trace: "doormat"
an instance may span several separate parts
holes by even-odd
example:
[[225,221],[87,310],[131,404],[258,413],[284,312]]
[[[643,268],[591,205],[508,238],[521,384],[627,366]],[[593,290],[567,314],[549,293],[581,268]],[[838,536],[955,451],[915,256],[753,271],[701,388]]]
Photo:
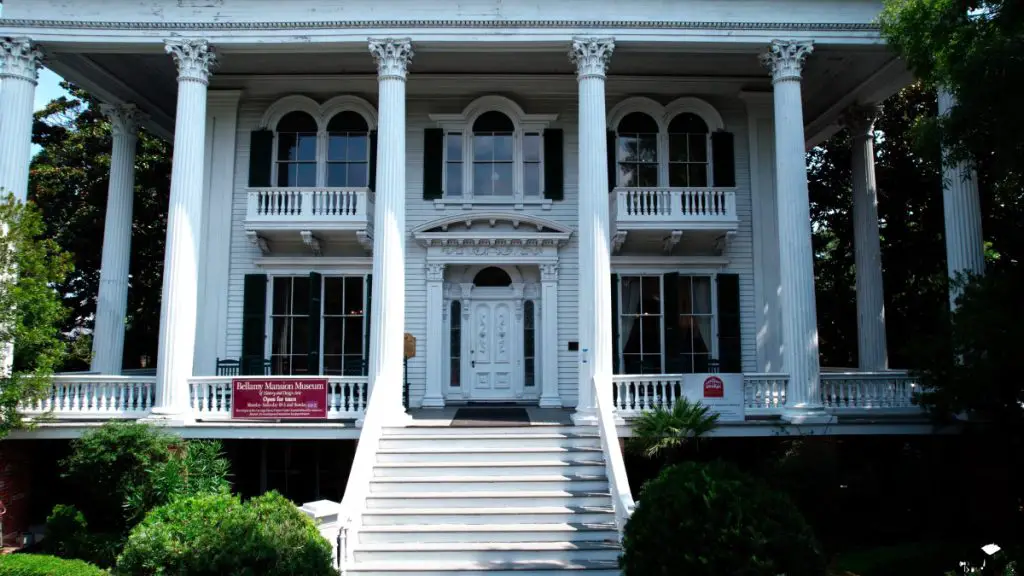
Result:
[[454,427],[490,427],[513,426],[529,426],[530,422],[528,414],[524,408],[504,407],[467,407],[458,409],[450,425]]

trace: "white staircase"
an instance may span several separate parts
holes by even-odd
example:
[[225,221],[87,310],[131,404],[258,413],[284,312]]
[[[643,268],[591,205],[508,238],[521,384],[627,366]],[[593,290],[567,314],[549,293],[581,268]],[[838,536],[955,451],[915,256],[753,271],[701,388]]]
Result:
[[548,425],[516,427],[440,427],[418,426],[383,429],[365,504],[357,532],[348,543],[352,560],[344,569],[352,576],[498,575],[547,576],[574,574],[590,576],[618,576],[619,542],[601,440],[596,428]]

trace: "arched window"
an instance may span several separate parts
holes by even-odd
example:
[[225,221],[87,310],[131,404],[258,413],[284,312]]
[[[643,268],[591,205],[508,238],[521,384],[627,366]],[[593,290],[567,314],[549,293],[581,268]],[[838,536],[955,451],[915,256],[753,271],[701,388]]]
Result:
[[675,187],[706,187],[709,181],[709,129],[704,120],[694,113],[682,113],[674,117],[668,126],[669,138],[669,185]]
[[511,119],[501,112],[491,111],[479,116],[473,124],[473,193],[478,196],[513,196],[514,148],[514,125]]
[[633,112],[622,118],[617,127],[617,143],[618,185],[625,187],[650,187],[658,186],[658,140],[659,128],[657,122],[649,115],[639,112]]
[[460,301],[455,300],[451,302],[450,313],[450,386],[455,387],[459,387],[461,383],[461,324],[462,318]]
[[365,119],[359,114],[353,111],[343,111],[331,118],[327,127],[327,161],[326,185],[330,187],[367,187],[369,182],[370,150],[369,127]]
[[277,138],[277,186],[286,187],[311,187],[317,185],[317,139],[318,127],[314,118],[305,112],[296,111],[284,115],[276,126]]
[[497,267],[492,266],[483,269],[478,272],[474,278],[474,285],[480,287],[506,287],[511,286],[512,281],[508,273],[502,269]]

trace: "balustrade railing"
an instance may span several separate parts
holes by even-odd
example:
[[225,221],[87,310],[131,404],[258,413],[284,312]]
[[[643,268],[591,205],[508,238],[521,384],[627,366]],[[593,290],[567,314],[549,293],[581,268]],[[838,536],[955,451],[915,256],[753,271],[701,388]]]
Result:
[[592,379],[593,393],[596,400],[597,416],[597,426],[606,463],[606,471],[609,481],[619,540],[621,542],[626,525],[635,509],[635,502],[632,496],[616,425],[615,402],[609,402],[596,379]]
[[752,373],[744,375],[744,412],[749,415],[768,414],[780,414],[785,407],[788,379],[788,375],[779,373]]
[[367,188],[253,188],[248,190],[247,220],[252,222],[267,221],[279,222],[296,221],[367,222],[372,221],[373,205],[373,193]]
[[[189,379],[190,393],[190,406],[195,420],[225,420],[231,418],[232,385],[230,375],[217,377],[194,377]],[[327,376],[328,383],[327,412],[328,420],[352,420],[361,418],[366,410],[368,391],[367,377],[363,376]],[[285,382],[292,377],[279,377]]]
[[844,411],[894,410],[915,412],[921,409],[915,403],[915,397],[920,391],[920,386],[917,380],[903,371],[886,371],[882,372],[822,372],[820,378],[822,402],[825,408],[839,412]]
[[615,188],[613,204],[615,221],[624,222],[634,222],[737,221],[737,216],[735,191],[731,189],[705,188],[637,187],[639,188]]
[[155,377],[137,376],[83,375],[53,375],[51,387],[44,396],[22,403],[20,410],[27,416],[51,416],[56,419],[132,419],[147,416],[154,404]]
[[620,416],[625,418],[637,416],[643,412],[655,410],[660,407],[671,411],[675,401],[682,393],[682,376],[678,374],[672,375],[614,375],[612,379],[612,386],[614,393],[613,407]]

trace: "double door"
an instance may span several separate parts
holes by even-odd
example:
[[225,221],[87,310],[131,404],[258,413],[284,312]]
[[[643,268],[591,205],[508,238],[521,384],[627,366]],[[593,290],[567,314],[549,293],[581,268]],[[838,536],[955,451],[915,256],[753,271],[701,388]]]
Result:
[[476,300],[471,303],[470,325],[463,331],[464,347],[466,351],[464,373],[468,375],[468,401],[517,401],[523,399],[523,376],[522,325],[516,313],[515,300]]

